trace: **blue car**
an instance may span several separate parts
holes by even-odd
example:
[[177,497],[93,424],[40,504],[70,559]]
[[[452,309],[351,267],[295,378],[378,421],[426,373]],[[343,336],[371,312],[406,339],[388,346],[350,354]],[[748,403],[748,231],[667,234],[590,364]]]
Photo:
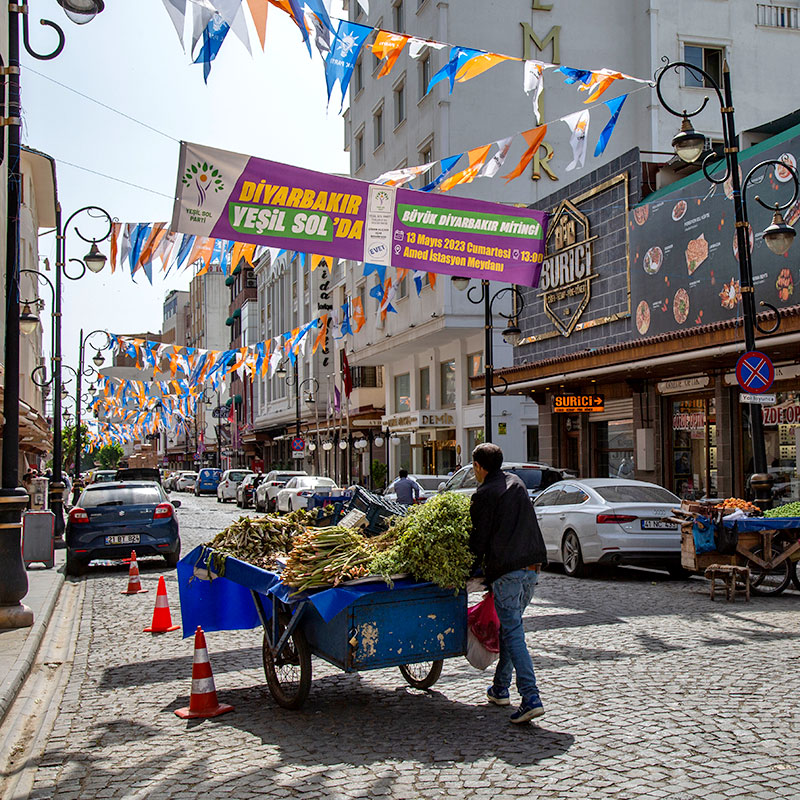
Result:
[[195,496],[199,496],[204,493],[215,494],[221,479],[222,474],[222,470],[213,468],[204,468],[199,471],[198,476],[195,482],[194,491]]
[[68,575],[77,576],[84,573],[92,559],[116,559],[126,557],[135,549],[137,556],[150,555],[164,556],[168,567],[174,568],[180,558],[181,543],[175,509],[180,506],[180,500],[170,501],[160,484],[153,482],[130,482],[97,483],[84,489],[68,517],[65,534],[67,548],[66,571]]

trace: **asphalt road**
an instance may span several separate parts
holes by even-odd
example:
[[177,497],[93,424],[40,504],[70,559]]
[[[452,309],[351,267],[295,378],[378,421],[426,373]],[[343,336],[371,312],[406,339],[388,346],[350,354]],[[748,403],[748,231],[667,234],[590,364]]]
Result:
[[[155,560],[141,563],[142,581],[150,593],[125,597],[127,567],[93,567],[88,576],[68,581],[40,658],[51,658],[58,678],[34,690],[26,719],[14,714],[5,722],[23,732],[14,763],[0,777],[7,798],[230,798],[467,798],[530,796],[538,798],[704,798],[787,798],[800,796],[800,717],[795,696],[800,666],[800,594],[742,602],[709,602],[706,581],[673,582],[663,573],[619,569],[580,582],[553,572],[544,573],[525,626],[547,712],[538,725],[511,726],[507,710],[487,705],[483,694],[492,676],[477,672],[460,658],[446,661],[441,679],[429,693],[408,688],[396,668],[348,676],[315,659],[311,695],[302,711],[279,709],[265,687],[258,630],[208,633],[208,646],[220,701],[234,704],[235,711],[215,719],[185,722],[171,712],[189,702],[193,639],[181,640],[179,631],[157,636],[142,633],[152,614],[158,577],[165,574],[173,620],[181,618],[175,572]],[[212,499],[178,495],[185,502],[179,513],[184,552],[210,538],[241,511]]]

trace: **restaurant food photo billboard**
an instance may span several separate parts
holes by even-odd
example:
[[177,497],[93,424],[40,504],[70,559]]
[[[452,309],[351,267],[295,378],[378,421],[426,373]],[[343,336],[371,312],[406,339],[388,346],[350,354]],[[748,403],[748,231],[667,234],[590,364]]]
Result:
[[[649,201],[634,208],[629,215],[631,270],[631,305],[634,316],[634,336],[643,338],[742,317],[742,296],[731,180],[721,185],[710,184],[700,172],[680,182],[673,189],[656,193]],[[754,175],[747,190],[747,208],[751,227],[749,234],[757,311],[765,310],[758,304],[763,301],[779,308],[797,304],[800,300],[800,255],[791,249],[785,256],[776,256],[764,242],[761,233],[771,222],[773,214],[754,201],[756,195],[769,204],[786,202],[792,195],[792,179],[790,170],[772,164]],[[768,146],[759,145],[742,152],[739,169],[743,176],[756,164],[766,159],[776,159],[796,168],[800,154],[800,129],[798,125]],[[784,213],[785,221],[792,226],[800,217],[799,200]],[[724,160],[713,174],[724,175]]]

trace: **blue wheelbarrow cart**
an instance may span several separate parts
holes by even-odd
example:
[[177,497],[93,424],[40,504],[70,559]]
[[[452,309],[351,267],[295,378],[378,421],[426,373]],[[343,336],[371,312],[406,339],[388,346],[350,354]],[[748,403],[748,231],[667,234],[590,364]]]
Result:
[[224,573],[211,581],[194,579],[213,573],[219,562],[211,549],[200,546],[182,560],[178,570],[184,637],[192,634],[199,623],[206,631],[263,627],[262,655],[267,685],[275,701],[284,708],[299,709],[308,697],[312,676],[312,654],[347,672],[397,667],[408,684],[417,689],[428,689],[440,678],[444,659],[465,655],[467,647],[467,591],[444,590],[430,583],[419,583],[407,578],[397,578],[390,589],[383,580],[360,579],[338,587],[300,594],[282,583],[279,574],[263,570],[229,556],[224,560]]

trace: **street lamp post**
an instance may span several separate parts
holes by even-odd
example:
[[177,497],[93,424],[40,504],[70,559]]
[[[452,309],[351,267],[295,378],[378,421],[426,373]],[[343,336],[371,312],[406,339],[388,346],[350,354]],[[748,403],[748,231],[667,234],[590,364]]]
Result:
[[523,296],[515,286],[502,287],[492,295],[489,290],[489,280],[481,280],[480,294],[473,297],[474,286],[469,286],[469,279],[461,277],[453,277],[451,280],[454,287],[461,292],[469,287],[467,294],[469,302],[475,305],[484,304],[484,325],[485,331],[484,354],[484,405],[485,427],[484,440],[492,443],[492,393],[505,394],[508,387],[507,381],[501,376],[502,388],[494,387],[493,342],[493,308],[495,300],[506,294],[510,294],[514,301],[514,310],[510,315],[500,311],[496,312],[508,322],[503,334],[504,339],[513,346],[519,342],[520,332],[517,322],[518,317],[524,306]]
[[[23,43],[28,54],[39,60],[51,60],[62,52],[65,42],[63,30],[51,20],[42,20],[42,24],[54,30],[59,38],[56,48],[48,54],[37,53],[29,44],[28,5],[11,2],[8,6],[8,65],[4,71],[7,77],[7,117],[2,121],[8,128],[7,172],[7,216],[5,292],[6,314],[4,345],[4,413],[0,500],[0,628],[26,627],[33,624],[33,613],[20,602],[27,595],[28,583],[21,552],[21,514],[27,503],[27,494],[19,485],[19,374],[20,356],[19,295],[21,180],[20,157],[21,148],[20,57],[20,15],[22,19]],[[59,0],[59,4],[74,22],[87,22],[103,10],[103,0]]]
[[[50,287],[53,296],[52,319],[51,373],[48,380],[44,366],[36,367],[31,376],[33,381],[42,388],[53,386],[53,479],[50,486],[51,508],[55,516],[55,535],[59,538],[63,535],[64,527],[63,509],[62,434],[61,410],[62,362],[61,332],[62,309],[62,275],[72,281],[80,280],[87,272],[98,273],[103,269],[107,260],[97,247],[97,243],[109,239],[112,229],[112,220],[108,212],[97,206],[87,206],[73,212],[62,227],[60,203],[56,205],[56,256],[55,285],[43,274],[34,270],[21,270],[20,273],[30,273]],[[73,230],[76,235],[91,247],[83,259],[76,258],[66,259],[66,234],[74,220],[81,214],[103,221],[106,226],[102,235],[98,237],[85,237],[76,224]],[[20,317],[20,331],[31,334],[40,320],[30,310],[27,302]],[[71,275],[67,268],[68,262],[76,265],[76,273]]]
[[75,429],[76,443],[76,452],[73,475],[73,503],[76,502],[78,494],[77,489],[80,479],[80,456],[82,448],[81,415],[81,406],[80,401],[82,390],[82,377],[94,374],[105,363],[100,348],[90,345],[96,350],[92,361],[97,370],[90,367],[84,368],[85,349],[93,336],[102,335],[106,337],[105,348],[111,343],[111,337],[109,333],[101,329],[94,330],[84,335],[82,328],[80,332],[79,356],[78,367],[76,371],[77,384],[76,389],[76,425]]
[[[718,164],[716,152],[708,152],[702,162],[702,170],[707,180],[716,186],[730,180],[734,210],[740,272],[745,347],[748,352],[755,349],[755,331],[765,334],[774,333],[780,325],[780,311],[774,306],[762,301],[760,305],[770,308],[776,315],[775,324],[770,328],[762,328],[757,319],[754,291],[752,258],[749,239],[750,231],[746,201],[746,190],[756,173],[772,165],[781,166],[791,174],[794,186],[792,197],[787,203],[769,206],[756,195],[755,200],[763,207],[774,212],[772,223],[763,233],[764,240],[774,253],[781,255],[787,252],[795,236],[795,231],[785,223],[780,212],[791,206],[797,197],[800,186],[795,168],[776,159],[767,159],[754,166],[742,181],[740,177],[738,137],[735,126],[729,67],[725,59],[722,71],[722,88],[706,70],[686,62],[671,62],[665,57],[664,64],[656,74],[656,92],[661,105],[671,114],[682,119],[681,129],[671,142],[678,157],[688,163],[696,162],[705,151],[705,136],[693,129],[690,119],[700,113],[707,105],[709,98],[705,97],[699,107],[693,112],[679,111],[671,107],[663,97],[661,85],[667,70],[673,69],[677,75],[681,66],[701,77],[705,86],[713,89],[720,106],[724,144],[725,170],[722,176],[714,176],[713,171]],[[753,449],[753,473],[751,483],[763,505],[768,505],[771,500],[772,476],[768,475],[761,405],[750,405],[750,426]]]

